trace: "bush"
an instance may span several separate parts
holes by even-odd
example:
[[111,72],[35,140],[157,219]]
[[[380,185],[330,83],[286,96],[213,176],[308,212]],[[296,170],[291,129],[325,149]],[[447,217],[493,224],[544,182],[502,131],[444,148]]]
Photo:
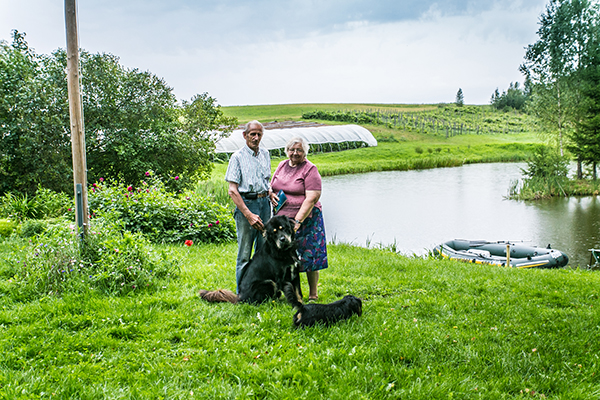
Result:
[[419,146],[418,145],[415,149],[415,151],[417,154],[421,154],[423,153],[423,149]]
[[38,187],[37,191],[34,197],[30,198],[27,194],[20,194],[6,193],[0,200],[0,215],[20,222],[29,219],[35,219],[54,218],[68,215],[71,207],[73,207],[73,198],[64,193],[55,192],[49,189]]
[[11,235],[14,232],[17,225],[14,221],[9,221],[11,220],[3,219],[5,220],[0,220],[0,237],[7,237]]
[[105,294],[120,295],[143,290],[155,290],[163,284],[165,279],[173,278],[179,269],[171,256],[163,251],[156,251],[141,234],[121,233],[116,226],[101,220],[96,221],[97,228],[87,236],[85,242],[81,243],[72,224],[63,219],[56,223],[48,225],[44,233],[30,239],[23,248],[22,242],[15,239],[14,252],[0,262],[0,276],[5,281],[0,291],[21,301],[48,295],[60,295],[66,292],[84,292],[90,290],[97,290]]
[[231,212],[225,207],[216,203],[205,197],[191,191],[176,194],[167,190],[160,180],[152,177],[150,172],[149,182],[142,181],[137,187],[120,183],[115,184],[102,182],[93,184],[90,191],[89,202],[91,216],[103,216],[115,221],[120,221],[123,231],[138,232],[144,234],[153,242],[164,243],[182,243],[187,240],[216,243],[228,241],[235,239],[235,224]]

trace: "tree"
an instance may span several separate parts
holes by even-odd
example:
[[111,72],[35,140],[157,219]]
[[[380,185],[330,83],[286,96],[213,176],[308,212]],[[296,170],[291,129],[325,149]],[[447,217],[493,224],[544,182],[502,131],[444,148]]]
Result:
[[[597,180],[597,174],[596,170],[597,164],[600,160],[600,38],[598,34],[592,39],[597,44],[591,47],[592,51],[587,55],[588,59],[585,62],[585,67],[581,72],[581,93],[582,99],[580,103],[580,117],[577,121],[576,128],[571,138],[571,144],[568,149],[578,156],[578,160],[592,164],[592,169],[593,179]],[[581,171],[578,171],[578,175],[581,175]]]
[[512,83],[511,82],[507,91],[505,91],[500,95],[497,88],[491,98],[491,103],[493,107],[499,110],[512,109],[520,110],[524,107],[527,97],[525,90],[520,88],[519,82]]
[[456,95],[455,104],[460,107],[462,107],[464,104],[464,99],[463,92],[461,88],[459,88]]
[[588,0],[550,0],[545,12],[540,18],[537,43],[528,46],[525,57],[525,61],[520,67],[521,72],[530,80],[532,89],[531,101],[529,109],[538,117],[556,140],[561,155],[563,155],[564,140],[567,132],[574,126],[579,95],[578,73],[583,67],[581,63],[589,49],[589,40],[597,24],[597,7]]
[[[92,182],[102,177],[134,183],[144,178],[146,172],[151,170],[173,187],[190,184],[196,179],[207,176],[213,166],[210,162],[215,140],[231,131],[237,124],[236,118],[226,118],[214,99],[206,94],[195,96],[190,103],[178,104],[172,90],[164,80],[150,73],[123,67],[116,56],[109,54],[91,54],[82,50],[80,58],[82,73],[82,91],[85,126],[88,178]],[[0,194],[11,191],[33,194],[39,185],[59,191],[72,193],[72,172],[69,117],[65,74],[66,52],[60,49],[49,55],[37,56],[27,45],[23,35],[15,31],[13,45],[0,44],[0,116],[4,122],[0,125]]]
[[68,110],[62,89],[53,82],[47,82],[47,71],[43,58],[35,54],[28,46],[24,34],[14,30],[12,44],[0,43],[0,193],[15,191],[31,194],[36,192],[38,185],[54,190],[72,192],[72,170]]

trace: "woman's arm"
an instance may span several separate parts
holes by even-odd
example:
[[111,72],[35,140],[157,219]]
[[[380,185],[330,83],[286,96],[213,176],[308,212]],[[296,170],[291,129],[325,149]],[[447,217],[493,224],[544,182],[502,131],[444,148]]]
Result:
[[295,217],[296,223],[295,229],[298,230],[302,222],[308,217],[312,210],[314,206],[318,201],[320,199],[321,191],[312,190],[308,190],[304,193],[306,193],[306,197],[301,206],[298,212]]

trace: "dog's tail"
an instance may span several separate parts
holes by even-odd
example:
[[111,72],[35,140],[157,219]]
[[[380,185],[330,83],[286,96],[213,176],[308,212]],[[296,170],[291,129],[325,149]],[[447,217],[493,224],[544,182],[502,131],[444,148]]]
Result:
[[215,303],[220,302],[229,302],[234,304],[238,302],[238,296],[230,290],[222,289],[211,291],[204,290],[200,290],[199,296],[206,301]]
[[284,293],[287,300],[293,307],[299,309],[297,310],[302,310],[304,306],[298,295],[294,289],[292,284],[290,283],[286,283],[284,287]]

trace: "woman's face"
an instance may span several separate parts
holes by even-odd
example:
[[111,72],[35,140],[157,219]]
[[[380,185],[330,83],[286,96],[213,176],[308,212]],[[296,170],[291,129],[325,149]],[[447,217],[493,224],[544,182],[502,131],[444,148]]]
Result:
[[288,150],[288,156],[290,161],[292,165],[296,165],[304,161],[305,157],[305,154],[301,143],[294,143]]

